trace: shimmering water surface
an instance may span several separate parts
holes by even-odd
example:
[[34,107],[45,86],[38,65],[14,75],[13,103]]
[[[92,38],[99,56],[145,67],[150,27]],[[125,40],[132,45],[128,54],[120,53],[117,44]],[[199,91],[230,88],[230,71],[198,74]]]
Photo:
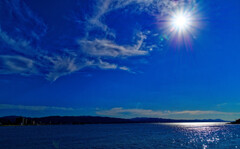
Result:
[[171,148],[217,148],[215,149],[227,148],[231,149],[240,148],[240,125],[230,125],[223,123],[172,123],[170,124],[107,124],[85,125],[74,125],[42,126],[20,126],[0,127],[0,149],[59,149],[100,148],[162,148],[166,149]]

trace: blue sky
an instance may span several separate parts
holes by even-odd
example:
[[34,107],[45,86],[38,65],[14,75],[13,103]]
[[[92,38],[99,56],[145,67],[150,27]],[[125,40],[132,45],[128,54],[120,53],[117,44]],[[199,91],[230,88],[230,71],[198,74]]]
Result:
[[[60,115],[91,115],[121,117],[135,117],[142,116],[146,117],[181,118],[189,119],[218,118],[233,120],[240,117],[240,95],[239,90],[240,78],[239,61],[240,47],[240,2],[235,0],[226,1],[222,0],[211,1],[207,0],[86,0],[79,1],[75,0],[68,1],[60,0],[1,0],[0,5],[0,116],[13,115],[35,116]],[[183,32],[172,29],[171,22],[173,15],[180,10],[191,14],[191,26]]]

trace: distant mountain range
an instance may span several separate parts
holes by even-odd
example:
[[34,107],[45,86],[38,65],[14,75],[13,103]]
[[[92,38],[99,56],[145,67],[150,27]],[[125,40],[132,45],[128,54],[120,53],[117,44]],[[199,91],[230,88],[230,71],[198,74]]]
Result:
[[181,122],[226,122],[226,121],[219,119],[205,119],[201,120],[197,119],[193,120],[179,120],[171,119],[155,118],[139,117],[130,119],[116,118],[109,117],[89,116],[53,116],[37,118],[26,117],[18,116],[8,116],[4,117],[0,117],[0,125],[52,125],[71,124],[107,124],[126,123],[162,123]]

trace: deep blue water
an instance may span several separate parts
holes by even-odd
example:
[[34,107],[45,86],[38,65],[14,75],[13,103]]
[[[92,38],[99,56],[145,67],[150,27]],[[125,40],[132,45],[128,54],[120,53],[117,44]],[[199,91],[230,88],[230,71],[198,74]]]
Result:
[[240,148],[240,125],[231,125],[220,123],[179,123],[177,124],[111,124],[77,125],[37,126],[18,126],[0,127],[0,149],[60,149],[105,148],[154,148],[162,148],[166,149],[171,148],[217,148],[215,149],[227,148],[231,149]]

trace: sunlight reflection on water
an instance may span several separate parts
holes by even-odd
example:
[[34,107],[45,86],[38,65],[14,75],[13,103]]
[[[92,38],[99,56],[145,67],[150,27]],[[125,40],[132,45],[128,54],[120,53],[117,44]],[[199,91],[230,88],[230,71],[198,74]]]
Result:
[[[208,148],[208,144],[218,144],[218,143],[220,140],[220,135],[224,136],[224,137],[221,138],[225,138],[225,135],[227,135],[228,131],[229,130],[225,130],[225,127],[222,126],[227,124],[226,123],[226,122],[219,123],[219,122],[196,122],[192,123],[166,123],[162,125],[166,125],[175,127],[183,134],[188,138],[188,144],[195,144],[203,143],[202,146],[203,149],[204,149]],[[219,133],[220,131],[220,134]]]
[[182,122],[180,123],[160,123],[158,124],[167,125],[173,125],[174,127],[174,125],[186,127],[192,127],[190,126],[195,127],[210,126],[224,125],[227,123],[225,122]]

